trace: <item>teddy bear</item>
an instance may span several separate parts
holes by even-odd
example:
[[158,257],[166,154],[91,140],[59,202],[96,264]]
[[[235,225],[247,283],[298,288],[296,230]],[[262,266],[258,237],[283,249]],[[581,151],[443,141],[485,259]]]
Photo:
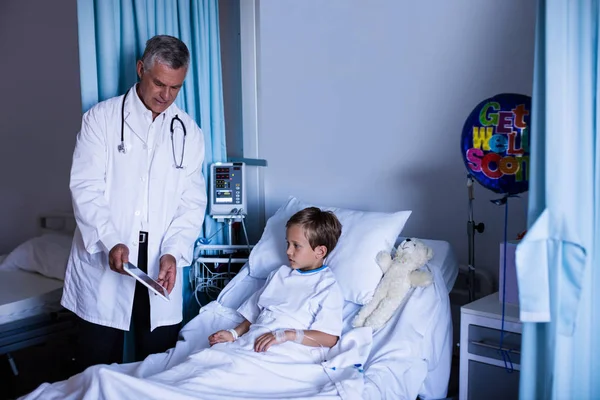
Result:
[[420,240],[412,238],[407,238],[400,243],[393,257],[388,252],[382,251],[378,253],[376,260],[383,273],[383,277],[380,281],[370,302],[363,306],[353,321],[353,327],[371,326],[374,331],[384,326],[402,303],[412,287],[426,287],[432,283],[432,276],[430,272],[421,269],[433,256],[433,251]]

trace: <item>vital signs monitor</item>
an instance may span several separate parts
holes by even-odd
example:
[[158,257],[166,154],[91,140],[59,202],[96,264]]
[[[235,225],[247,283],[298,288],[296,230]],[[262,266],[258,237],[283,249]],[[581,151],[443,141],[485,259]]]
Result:
[[227,163],[218,162],[211,165],[210,173],[209,214],[214,217],[230,215],[246,215],[246,209],[245,164],[241,162]]

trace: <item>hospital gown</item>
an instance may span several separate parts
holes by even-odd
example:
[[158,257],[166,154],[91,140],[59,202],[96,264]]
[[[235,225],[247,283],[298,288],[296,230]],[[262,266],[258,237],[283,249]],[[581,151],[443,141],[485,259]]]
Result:
[[271,273],[263,287],[238,308],[238,312],[249,321],[254,329],[267,329],[273,331],[277,329],[288,329],[317,330],[335,336],[340,336],[342,329],[342,321],[344,300],[340,289],[331,270],[325,266],[315,270],[305,272],[292,269],[284,265]]

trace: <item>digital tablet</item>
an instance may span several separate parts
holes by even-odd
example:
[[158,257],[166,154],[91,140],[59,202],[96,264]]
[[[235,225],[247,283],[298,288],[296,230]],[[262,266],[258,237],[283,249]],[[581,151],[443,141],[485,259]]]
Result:
[[170,301],[169,295],[167,290],[161,285],[156,281],[149,276],[143,271],[134,265],[130,263],[124,263],[123,267],[126,272],[148,288],[166,301]]

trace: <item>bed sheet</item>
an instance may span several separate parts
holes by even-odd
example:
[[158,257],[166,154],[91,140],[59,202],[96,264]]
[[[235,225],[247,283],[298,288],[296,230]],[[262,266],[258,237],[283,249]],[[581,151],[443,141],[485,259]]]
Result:
[[[93,366],[66,381],[41,386],[24,398],[28,400],[77,399],[82,398],[109,399],[113,398],[184,399],[201,398],[237,400],[246,399],[263,399],[376,400],[390,399],[445,398],[449,369],[450,345],[437,332],[448,328],[443,316],[449,312],[440,297],[448,297],[444,282],[438,279],[432,286],[416,289],[401,313],[397,313],[386,326],[372,336],[370,328],[350,329],[349,322],[359,307],[348,302],[344,311],[346,327],[336,353],[333,348],[324,364],[276,364],[277,369],[273,371],[273,364],[261,365],[261,355],[249,358],[259,360],[254,364],[249,364],[240,372],[230,375],[233,360],[248,358],[243,355],[217,354],[203,351],[209,347],[208,336],[218,330],[234,328],[243,320],[235,310],[215,301],[202,308],[199,314],[182,329],[179,340],[174,348],[164,353],[155,354],[138,363]],[[302,380],[320,384],[295,390]],[[355,362],[363,363],[364,372],[353,366]],[[439,373],[446,360],[448,365],[446,373]],[[344,366],[334,370],[333,363]],[[239,392],[240,386],[245,388],[246,392]],[[271,392],[273,387],[279,391]],[[207,372],[211,379],[206,379]]]
[[45,277],[39,274],[18,270],[0,270],[0,325],[22,319],[45,312],[54,311],[61,309],[60,302],[62,294],[63,281]]
[[364,376],[354,363],[365,363],[371,344],[371,333],[369,328],[359,328],[344,337],[330,352],[325,362],[293,362],[281,357],[285,345],[304,347],[291,342],[273,347],[266,353],[256,353],[237,344],[245,341],[246,335],[234,343],[220,344],[209,349],[208,336],[216,331],[236,327],[243,319],[236,311],[214,301],[201,309],[199,315],[187,324],[180,333],[180,338],[175,347],[164,353],[150,355],[143,362],[93,366],[66,381],[42,385],[20,400],[67,400],[84,399],[107,400],[117,398],[133,398],[182,400],[195,399],[227,400],[306,399],[331,400],[363,400]]

